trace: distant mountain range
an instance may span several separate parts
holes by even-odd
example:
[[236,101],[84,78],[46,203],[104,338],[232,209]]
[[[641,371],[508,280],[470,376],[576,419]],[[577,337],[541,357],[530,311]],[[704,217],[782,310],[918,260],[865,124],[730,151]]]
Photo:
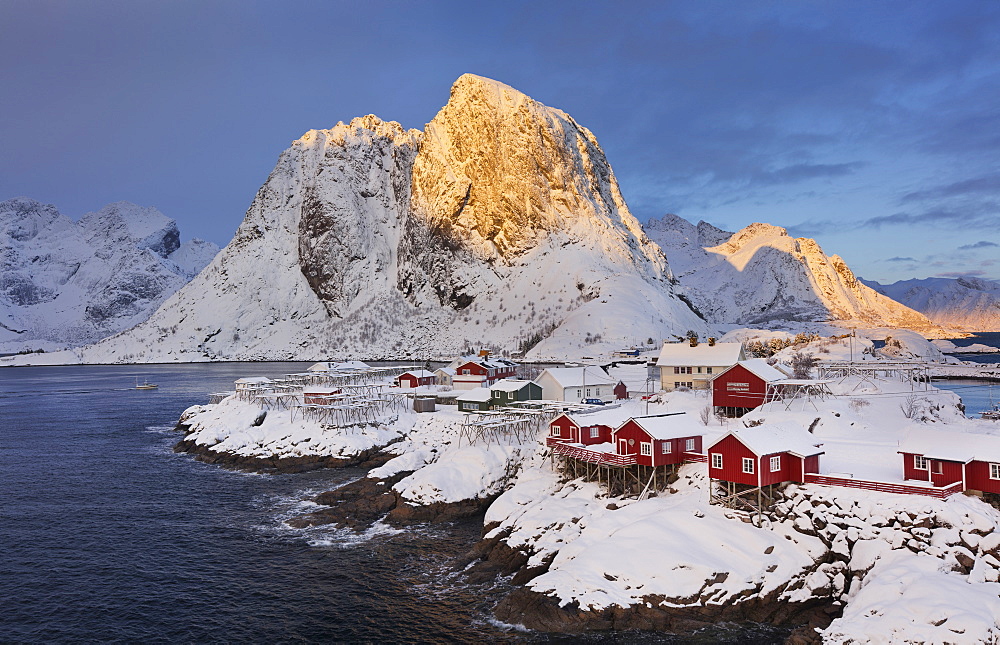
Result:
[[0,264],[3,270],[0,280],[0,351],[8,352],[85,345],[125,330],[144,320],[168,297],[200,271],[219,250],[216,245],[197,239],[181,243],[177,223],[153,208],[145,208],[126,202],[113,203],[85,215],[76,223],[51,206],[23,197],[0,202]]
[[873,281],[862,280],[865,284],[879,292],[924,314],[938,325],[970,331],[1000,331],[1000,282],[973,277],[935,278],[905,280],[886,285]]
[[765,327],[779,321],[815,322],[839,321],[847,325],[866,327],[901,327],[922,331],[935,331],[937,326],[922,314],[879,293],[860,282],[839,255],[827,256],[814,239],[790,237],[785,229],[756,222],[735,233],[726,232],[704,222],[694,225],[674,214],[648,221],[645,229],[650,238],[658,243],[670,260],[679,284],[678,292],[689,300],[697,311],[713,324],[734,324]]
[[941,322],[897,301],[858,279],[838,255],[827,256],[813,239],[790,237],[783,228],[756,223],[734,233],[669,215],[641,226],[628,210],[610,166],[594,135],[564,112],[543,105],[497,81],[467,74],[456,80],[447,103],[422,132],[370,115],[323,130],[309,130],[285,151],[258,192],[233,240],[188,284],[181,287],[214,252],[211,248],[183,251],[174,223],[153,210],[116,203],[74,224],[51,208],[26,200],[11,200],[0,210],[10,248],[5,251],[3,341],[46,338],[59,328],[75,344],[134,327],[55,361],[124,362],[346,358],[427,358],[458,354],[477,347],[526,351],[529,358],[542,359],[605,353],[620,347],[693,331],[709,335],[728,325],[767,326],[778,323],[832,322],[861,327],[901,327],[938,334]]

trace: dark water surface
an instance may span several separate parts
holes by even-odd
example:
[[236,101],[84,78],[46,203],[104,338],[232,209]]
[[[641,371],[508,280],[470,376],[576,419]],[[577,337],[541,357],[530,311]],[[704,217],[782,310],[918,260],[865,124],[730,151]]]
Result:
[[[597,634],[586,638],[525,633],[491,621],[491,608],[508,589],[502,581],[472,585],[453,571],[456,560],[478,540],[482,520],[396,531],[386,529],[362,535],[327,528],[291,530],[281,520],[310,509],[306,498],[364,474],[356,469],[265,476],[232,472],[171,452],[179,436],[171,430],[182,409],[206,401],[208,392],[229,390],[235,378],[253,375],[278,375],[304,370],[302,363],[255,363],[140,366],[89,366],[0,369],[0,642],[406,642],[617,641],[779,642],[787,630],[718,627],[691,640],[659,634]],[[135,391],[135,378],[160,384],[158,391]]]
[[[980,332],[968,338],[956,339],[948,339],[958,347],[967,347],[973,344],[980,344],[1000,348],[1000,332]],[[996,353],[973,354],[956,353],[951,355],[964,361],[984,363],[1000,363],[1000,354]]]

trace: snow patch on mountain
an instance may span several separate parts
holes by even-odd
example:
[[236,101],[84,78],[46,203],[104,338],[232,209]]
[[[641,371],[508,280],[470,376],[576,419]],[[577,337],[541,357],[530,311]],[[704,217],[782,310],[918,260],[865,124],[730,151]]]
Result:
[[961,277],[956,279],[946,278],[933,278],[905,280],[886,285],[861,279],[863,283],[875,290],[925,315],[937,324],[972,332],[1000,330],[1000,282],[974,277]]
[[0,351],[6,352],[82,345],[115,334],[144,320],[165,299],[193,277],[219,249],[213,244],[196,239],[181,244],[177,224],[154,208],[119,201],[85,215],[76,223],[53,207],[24,197],[0,202],[0,263],[4,272],[0,278]]

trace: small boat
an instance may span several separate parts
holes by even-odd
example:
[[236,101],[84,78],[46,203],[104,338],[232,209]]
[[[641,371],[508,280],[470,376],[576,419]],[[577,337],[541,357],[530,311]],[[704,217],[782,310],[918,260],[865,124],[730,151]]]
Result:
[[992,385],[990,388],[990,405],[988,409],[980,412],[980,418],[991,420],[1000,420],[1000,404],[994,403],[992,392]]
[[136,384],[135,389],[140,390],[148,390],[157,389],[159,385],[150,383],[149,384],[148,380],[144,379],[143,383],[140,384],[136,376]]

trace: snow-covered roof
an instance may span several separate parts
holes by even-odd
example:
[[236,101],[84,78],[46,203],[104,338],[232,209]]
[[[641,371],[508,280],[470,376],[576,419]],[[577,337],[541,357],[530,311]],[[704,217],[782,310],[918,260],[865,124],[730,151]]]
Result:
[[334,362],[336,361],[325,361],[316,363],[309,367],[307,371],[314,372],[321,372],[341,370],[342,371],[355,371],[372,369],[369,365],[361,361],[353,361]]
[[494,383],[490,388],[492,390],[506,391],[507,392],[516,391],[520,390],[533,381],[514,379],[504,379]]
[[715,366],[732,365],[738,362],[742,354],[742,343],[717,343],[713,345],[703,342],[692,348],[688,342],[679,343],[663,343],[656,365],[663,366]]
[[434,373],[424,369],[420,369],[418,370],[411,370],[403,373],[399,376],[409,375],[413,376],[417,378],[422,378],[433,377]]
[[586,385],[616,385],[619,381],[611,377],[599,367],[593,366],[561,368],[547,368],[542,374],[548,373],[562,387],[582,387]]
[[923,455],[928,458],[965,463],[973,460],[1000,463],[1000,436],[975,434],[959,432],[948,432],[925,429],[913,429],[900,444],[899,452]]
[[[737,365],[741,366],[766,382],[773,382],[787,379],[788,375],[772,366],[767,363],[765,359],[759,358],[755,358],[737,362]],[[716,378],[729,371],[730,368],[715,377]]]
[[628,412],[618,406],[613,408],[604,408],[594,412],[584,411],[577,411],[565,413],[565,416],[580,427],[586,427],[600,425],[616,428],[628,420],[631,416]]
[[451,376],[455,376],[457,372],[455,368],[447,367],[437,368],[434,373],[436,374],[440,373]]
[[814,436],[804,429],[799,427],[776,425],[764,425],[755,427],[735,429],[729,432],[712,444],[709,450],[729,436],[734,436],[757,456],[761,457],[783,452],[788,452],[800,457],[806,457],[825,453],[817,444],[821,445]]
[[341,391],[341,386],[321,385],[308,385],[303,388],[303,395],[316,394],[327,394]]
[[478,387],[469,390],[456,398],[457,401],[462,402],[477,402],[481,403],[491,400],[491,392],[489,388]]
[[266,377],[247,377],[236,380],[235,383],[240,384],[265,384],[274,382],[270,378]]
[[631,420],[637,424],[653,438],[659,440],[667,440],[694,436],[701,433],[693,432],[689,424],[683,422],[677,417],[683,417],[683,413],[680,415],[636,417]]

